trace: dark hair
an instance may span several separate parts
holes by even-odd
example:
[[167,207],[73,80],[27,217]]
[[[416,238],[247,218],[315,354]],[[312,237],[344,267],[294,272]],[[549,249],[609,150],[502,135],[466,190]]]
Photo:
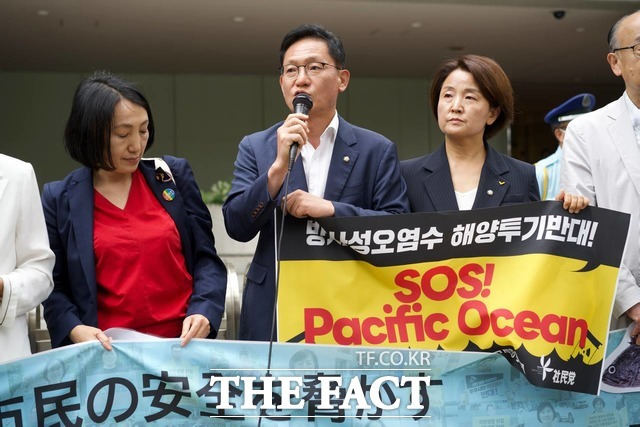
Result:
[[441,90],[444,82],[451,73],[458,69],[468,72],[472,75],[482,94],[488,101],[491,108],[499,107],[500,111],[498,117],[492,124],[485,126],[484,139],[489,139],[495,135],[513,120],[515,110],[513,89],[507,76],[503,70],[492,58],[476,55],[465,55],[459,58],[446,60],[435,73],[430,90],[430,102],[433,114],[438,119],[438,104]]
[[110,140],[113,118],[116,105],[123,99],[127,100],[146,109],[149,121],[148,126],[149,137],[145,151],[153,146],[154,136],[154,123],[149,103],[139,89],[132,83],[104,71],[96,71],[93,76],[85,79],[80,83],[75,92],[71,110],[66,126],[64,136],[64,142],[66,150],[73,159],[90,168],[110,170],[114,169],[110,148]]
[[614,52],[612,51],[616,48],[617,38],[617,33],[619,28],[619,24],[624,17],[615,22],[610,29],[607,35],[607,42],[609,50],[609,52]]
[[557,418],[557,413],[555,409],[551,403],[544,401],[546,402],[542,402],[538,405],[537,412],[537,418],[539,422],[542,422],[540,418],[540,414],[545,408],[549,408],[552,410],[553,414],[553,419]]
[[300,40],[306,38],[313,38],[325,41],[328,47],[329,54],[336,63],[339,68],[344,68],[346,64],[346,55],[343,44],[340,38],[332,33],[322,26],[318,24],[304,24],[295,28],[285,35],[281,44],[279,56],[280,66],[284,65],[283,62],[286,51],[295,43]]
[[289,363],[290,369],[294,369],[295,363],[300,361],[310,356],[313,360],[314,366],[316,369],[319,367],[317,355],[312,351],[308,349],[304,349],[298,351],[291,356]]
[[561,122],[555,123],[550,126],[552,133],[556,134],[555,133],[555,130],[560,129],[566,130],[568,126],[569,122],[570,121],[564,121],[566,122]]
[[622,21],[634,14],[640,12],[640,10],[635,11],[635,12],[625,15],[616,21],[612,26],[609,31],[607,35],[607,41],[610,53],[617,48],[617,34]]

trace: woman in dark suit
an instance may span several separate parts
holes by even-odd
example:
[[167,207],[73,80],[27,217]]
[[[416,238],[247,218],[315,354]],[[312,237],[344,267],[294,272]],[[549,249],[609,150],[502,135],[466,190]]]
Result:
[[430,91],[430,102],[432,110],[445,137],[444,145],[431,154],[402,162],[402,173],[407,184],[410,205],[413,212],[423,212],[465,210],[536,201],[540,200],[539,191],[533,166],[498,153],[486,142],[514,119],[514,97],[510,81],[500,66],[490,58],[474,55],[466,55],[459,58],[446,61],[435,74]]
[[[436,151],[421,157],[401,162],[401,170],[407,185],[407,192],[412,212],[430,212],[464,210],[538,201],[540,197],[534,167],[529,164],[498,153],[486,142],[514,120],[514,96],[510,81],[500,66],[492,59],[476,55],[466,55],[459,58],[446,61],[438,70],[433,79],[430,92],[430,104],[439,126],[445,137],[444,144]],[[555,198],[564,202],[562,206],[571,213],[578,212],[588,205],[588,199],[562,192]]]
[[223,314],[226,286],[226,268],[215,252],[210,213],[203,202],[192,172],[186,160],[167,156],[162,159],[142,159],[142,155],[154,144],[154,123],[149,104],[143,94],[131,83],[101,71],[82,82],[75,92],[71,113],[65,129],[65,147],[72,158],[85,166],[70,173],[64,180],[45,185],[42,198],[50,244],[56,256],[53,293],[44,303],[44,314],[54,347],[98,339],[107,350],[111,349],[110,340],[102,330],[113,327],[123,327],[163,337],[180,337],[184,346],[193,338],[215,337]]

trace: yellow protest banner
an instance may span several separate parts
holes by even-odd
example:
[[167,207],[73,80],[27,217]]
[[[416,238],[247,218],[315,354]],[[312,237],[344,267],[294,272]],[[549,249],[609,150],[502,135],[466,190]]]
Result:
[[562,210],[558,202],[541,203],[447,214],[420,214],[297,221],[287,222],[283,238],[278,309],[278,336],[281,341],[349,345],[362,345],[462,351],[467,350],[501,352],[534,383],[548,387],[588,391],[597,390],[617,277],[628,226],[628,215],[593,207],[578,215],[571,215]]

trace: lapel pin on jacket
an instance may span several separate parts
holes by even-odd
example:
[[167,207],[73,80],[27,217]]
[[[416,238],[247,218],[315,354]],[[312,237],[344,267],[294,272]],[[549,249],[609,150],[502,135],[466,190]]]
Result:
[[350,161],[350,157],[348,156],[344,156],[343,158],[343,162],[346,163],[348,163]]
[[507,182],[505,181],[498,181],[499,185],[501,185],[501,186],[505,184]]
[[163,191],[162,196],[166,201],[173,201],[175,198],[175,192],[172,188],[168,188]]
[[493,190],[489,189],[488,191],[487,189],[487,194],[488,196],[492,196],[494,194]]
[[161,168],[157,168],[156,170],[155,177],[156,181],[161,182],[169,182],[172,180],[171,175],[166,172]]

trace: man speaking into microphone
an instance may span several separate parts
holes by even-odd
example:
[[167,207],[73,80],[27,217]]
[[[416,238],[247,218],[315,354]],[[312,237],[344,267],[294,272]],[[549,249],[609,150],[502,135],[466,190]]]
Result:
[[[232,238],[246,243],[260,233],[258,245],[247,274],[240,321],[240,339],[269,341],[272,328],[276,276],[275,268],[274,210],[286,197],[286,211],[296,217],[359,216],[404,213],[409,212],[405,183],[401,177],[395,145],[382,135],[352,125],[339,116],[336,109],[338,95],[346,90],[351,75],[345,68],[345,52],[341,40],[322,26],[305,24],[292,30],[283,39],[280,50],[280,85],[286,104],[292,112],[285,120],[263,131],[244,137],[239,146],[231,190],[223,208],[226,230]],[[286,195],[284,190],[292,145],[296,146]]]

